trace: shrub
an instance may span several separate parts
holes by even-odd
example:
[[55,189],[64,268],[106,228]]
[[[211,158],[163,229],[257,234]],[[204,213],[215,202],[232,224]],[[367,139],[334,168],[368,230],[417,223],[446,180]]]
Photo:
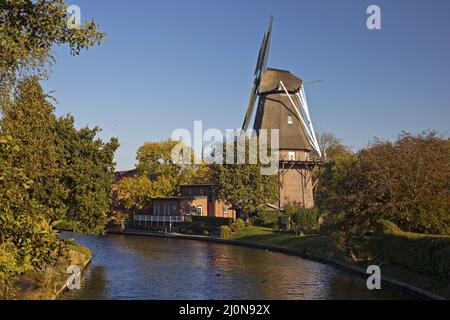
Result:
[[384,219],[380,219],[377,224],[375,230],[377,234],[398,234],[402,233],[402,230],[394,223],[390,221]]
[[230,229],[231,227],[231,232],[234,233],[241,231],[246,228],[246,224],[242,219],[238,219],[233,223],[231,224]]
[[297,234],[304,233],[311,233],[318,230],[319,226],[318,221],[319,216],[316,208],[307,209],[299,207],[296,203],[292,204],[287,204],[284,209],[285,214],[289,216],[295,229]]
[[225,225],[220,227],[220,237],[224,239],[228,239],[231,238],[232,232],[230,227]]
[[22,271],[17,260],[17,255],[18,255],[16,247],[10,243],[1,243],[0,246],[0,299],[4,299],[7,298],[7,289],[10,284]]
[[280,215],[281,215],[279,211],[269,210],[265,210],[260,212],[255,216],[251,218],[251,221],[253,225],[271,228],[277,228],[278,226],[279,219]]

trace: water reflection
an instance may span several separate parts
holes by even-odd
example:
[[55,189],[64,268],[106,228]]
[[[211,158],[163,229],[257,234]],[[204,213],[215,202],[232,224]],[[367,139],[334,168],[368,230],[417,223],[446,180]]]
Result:
[[366,288],[364,280],[331,267],[296,257],[275,253],[233,246],[205,242],[135,236],[111,235],[100,237],[83,236],[66,234],[66,236],[75,238],[77,242],[91,248],[94,254],[93,259],[81,283],[81,290],[73,290],[64,295],[64,299],[399,299],[407,297],[391,290],[370,291]]

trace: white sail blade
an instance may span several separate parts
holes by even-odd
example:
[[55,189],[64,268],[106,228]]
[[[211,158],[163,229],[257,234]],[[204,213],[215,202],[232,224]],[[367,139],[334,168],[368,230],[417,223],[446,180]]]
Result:
[[292,105],[296,111],[303,126],[304,130],[307,135],[307,137],[308,141],[315,150],[320,154],[320,150],[317,150],[317,149],[316,145],[308,128],[309,128],[306,124],[300,111],[292,99],[291,95],[290,95],[282,81],[280,81],[280,84],[284,90],[290,101]]

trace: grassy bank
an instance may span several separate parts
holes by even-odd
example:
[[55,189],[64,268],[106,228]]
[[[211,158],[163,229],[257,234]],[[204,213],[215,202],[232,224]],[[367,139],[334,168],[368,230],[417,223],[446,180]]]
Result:
[[[381,260],[376,262],[381,267],[383,275],[450,299],[450,286],[448,272],[450,263],[446,264],[450,255],[450,237],[426,236],[407,233],[394,235],[386,235],[378,248],[383,254]],[[348,263],[357,264],[348,259],[343,249],[338,247],[333,240],[327,236],[323,235],[297,236],[293,234],[279,232],[268,228],[251,226],[232,234],[231,239],[247,243],[274,247],[292,250],[302,255],[308,254],[321,258],[329,258]],[[366,267],[367,263],[357,263],[361,267]]]
[[10,296],[14,299],[23,300],[51,300],[56,299],[58,294],[64,286],[67,280],[68,276],[66,272],[69,265],[75,264],[81,267],[85,266],[90,259],[92,254],[88,248],[74,244],[70,244],[68,247],[68,256],[60,259],[59,263],[55,266],[45,268],[44,270],[37,272],[29,272],[21,276],[15,283]]
[[254,226],[250,226],[233,234],[230,239],[260,245],[271,246],[293,250],[298,252],[301,254],[312,254],[316,256],[344,260],[345,258],[344,252],[339,249],[327,236],[321,235],[295,236],[294,234],[278,232],[272,229],[268,228]]

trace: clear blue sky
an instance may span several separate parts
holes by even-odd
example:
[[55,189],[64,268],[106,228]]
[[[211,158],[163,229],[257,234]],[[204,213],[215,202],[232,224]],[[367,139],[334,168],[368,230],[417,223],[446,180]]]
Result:
[[[194,120],[203,120],[204,128],[239,128],[242,123],[252,82],[257,52],[270,15],[274,16],[273,37],[268,66],[290,70],[306,81],[321,79],[325,82],[306,87],[313,121],[318,132],[331,131],[355,149],[363,147],[374,137],[393,139],[403,130],[415,132],[433,128],[445,133],[450,127],[450,0],[331,1],[303,0],[291,1],[196,1],[146,1],[75,0],[68,3],[80,6],[83,20],[94,18],[109,38],[102,45],[85,51],[78,57],[70,57],[67,47],[56,48],[57,60],[49,81],[44,82],[45,89],[53,92],[59,103],[56,110],[59,115],[70,113],[74,115],[78,126],[97,125],[103,128],[102,137],[118,136],[121,146],[116,155],[117,169],[134,168],[136,150],[144,142],[168,138],[176,127],[192,130]],[[371,4],[380,5],[382,14],[382,30],[369,31],[366,27],[366,8]]]

